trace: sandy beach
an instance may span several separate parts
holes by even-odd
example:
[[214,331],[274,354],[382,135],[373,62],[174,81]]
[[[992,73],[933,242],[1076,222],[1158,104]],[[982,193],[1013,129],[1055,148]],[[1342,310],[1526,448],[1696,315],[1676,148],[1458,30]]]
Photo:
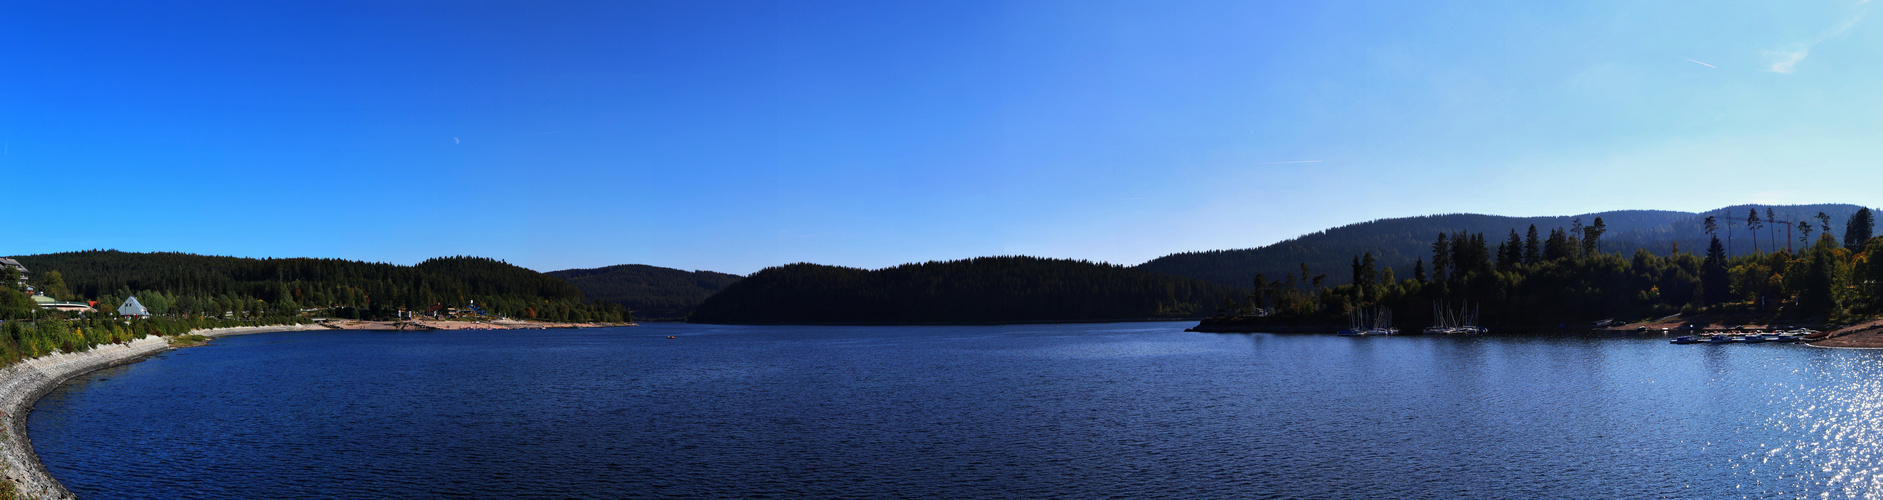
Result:
[[1883,319],[1873,320],[1828,332],[1818,339],[1809,341],[1810,345],[1821,347],[1854,348],[1883,348]]

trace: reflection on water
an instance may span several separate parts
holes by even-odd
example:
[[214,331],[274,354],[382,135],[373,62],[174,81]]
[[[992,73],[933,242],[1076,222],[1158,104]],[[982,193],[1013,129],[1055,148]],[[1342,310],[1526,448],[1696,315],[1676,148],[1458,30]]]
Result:
[[1733,466],[1765,490],[1788,495],[1804,496],[1818,491],[1821,498],[1883,498],[1883,377],[1883,362],[1872,356],[1826,356],[1794,369],[1790,375],[1803,383],[1775,384],[1771,392],[1780,410],[1762,423],[1790,438],[1774,441],[1740,455]]
[[1217,335],[1180,332],[1185,323],[951,327],[746,327],[678,325],[544,332],[290,333],[238,337],[87,376],[47,396],[30,417],[30,433],[51,471],[85,498],[379,497],[793,497],[1544,498],[1877,498],[1883,487],[1883,352],[1815,349],[1796,345],[1669,346],[1662,337]]

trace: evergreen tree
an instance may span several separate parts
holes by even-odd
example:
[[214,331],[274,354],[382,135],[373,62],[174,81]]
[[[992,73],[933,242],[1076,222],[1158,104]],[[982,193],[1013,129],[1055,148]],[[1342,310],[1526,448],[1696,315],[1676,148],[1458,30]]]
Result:
[[1551,230],[1550,234],[1544,245],[1543,254],[1543,260],[1547,262],[1561,260],[1569,257],[1574,253],[1563,229],[1559,227]]
[[1451,251],[1447,233],[1440,232],[1432,246],[1433,257],[1432,264],[1432,280],[1440,282],[1447,280],[1447,273],[1451,261],[1450,257]]
[[1583,236],[1584,230],[1582,220],[1578,217],[1573,219],[1570,227],[1568,231],[1565,235],[1568,240],[1568,255],[1573,257],[1578,255],[1581,248],[1579,239]]
[[1370,251],[1363,255],[1361,263],[1362,267],[1362,284],[1369,286],[1378,284],[1378,280],[1379,274],[1376,267],[1376,260]]
[[1872,236],[1874,228],[1874,223],[1871,211],[1867,207],[1859,210],[1848,219],[1843,243],[1845,247],[1853,252],[1858,252],[1862,251]]
[[[1793,271],[1797,300],[1797,305],[1804,314],[1820,314],[1833,311],[1836,305],[1834,294],[1836,288],[1839,262],[1832,249],[1839,245],[1829,233],[1820,233],[1818,242],[1809,248],[1801,249],[1803,264],[1802,272]],[[1798,267],[1795,263],[1793,269]]]
[[1513,228],[1509,233],[1509,238],[1500,247],[1498,266],[1499,270],[1507,270],[1523,262],[1523,252],[1522,248],[1523,242],[1521,238]]
[[1599,252],[1601,238],[1607,229],[1605,223],[1601,217],[1594,218],[1593,225],[1584,228],[1583,235],[1582,247],[1584,254],[1594,254]]
[[1264,273],[1257,273],[1253,281],[1253,292],[1251,295],[1255,307],[1263,307],[1267,302],[1269,283]]
[[1460,231],[1453,234],[1450,261],[1452,265],[1452,271],[1451,276],[1453,281],[1463,281],[1469,272],[1475,269],[1472,252],[1470,247],[1472,243],[1469,232]]
[[1538,232],[1535,225],[1530,224],[1525,238],[1524,247],[1523,262],[1527,265],[1533,265],[1541,261],[1541,242],[1539,241]]
[[1727,258],[1726,251],[1717,237],[1713,237],[1710,242],[1702,269],[1702,274],[1701,278],[1704,292],[1704,302],[1708,305],[1721,303],[1728,299],[1731,293],[1727,265]]
[[1493,264],[1486,240],[1482,233],[1470,234],[1460,232],[1453,236],[1452,252],[1453,274],[1453,279],[1465,279],[1468,273],[1475,272],[1483,272],[1492,269]]
[[1361,262],[1360,257],[1355,255],[1351,264],[1351,279],[1350,283],[1357,285],[1364,285],[1364,274]]
[[1416,259],[1413,267],[1414,279],[1421,283],[1428,283],[1428,278],[1425,266],[1424,259],[1421,257]]

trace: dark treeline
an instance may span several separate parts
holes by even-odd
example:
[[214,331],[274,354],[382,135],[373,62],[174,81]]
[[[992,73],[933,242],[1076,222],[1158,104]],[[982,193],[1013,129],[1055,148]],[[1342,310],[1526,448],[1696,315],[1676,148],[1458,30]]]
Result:
[[684,320],[703,300],[741,278],[737,275],[706,271],[688,271],[644,265],[618,265],[593,269],[574,269],[544,273],[573,284],[591,299],[616,303],[627,307],[637,320]]
[[15,257],[30,270],[32,283],[39,291],[63,300],[96,300],[107,314],[132,295],[157,315],[253,318],[297,315],[304,309],[326,309],[340,317],[386,318],[401,310],[423,310],[434,303],[463,308],[472,302],[494,315],[553,321],[627,321],[628,313],[617,304],[587,301],[581,291],[567,282],[493,259],[470,257],[436,258],[411,266],[329,259],[257,259],[173,253],[131,253],[115,251],[85,251]]
[[1221,303],[1243,294],[1236,288],[1101,263],[1028,257],[986,257],[966,260],[909,264],[877,271],[811,264],[795,264],[765,269],[733,284],[705,300],[689,319],[697,323],[858,324],[1027,322],[1194,317],[1208,314]]
[[[1372,252],[1379,267],[1396,269],[1403,277],[1418,258],[1430,259],[1429,248],[1433,235],[1442,232],[1483,233],[1500,240],[1511,227],[1521,231],[1532,225],[1544,229],[1561,227],[1570,232],[1601,217],[1609,228],[1596,250],[1629,256],[1638,248],[1663,256],[1678,248],[1698,253],[1717,235],[1731,257],[1786,249],[1788,238],[1796,254],[1801,224],[1809,223],[1820,232],[1816,213],[1828,215],[1832,235],[1842,235],[1844,222],[1862,207],[1848,204],[1817,205],[1740,205],[1698,213],[1663,211],[1613,211],[1576,216],[1512,217],[1471,214],[1451,214],[1377,220],[1329,229],[1258,248],[1178,253],[1140,264],[1140,269],[1245,287],[1255,273],[1277,276],[1296,272],[1302,262],[1314,269],[1332,270],[1347,266],[1352,256]],[[1350,283],[1346,272],[1329,273],[1329,286]],[[1704,231],[1702,221],[1710,216],[1716,220],[1717,230],[1710,234]]]
[[1597,319],[1635,320],[1705,312],[1724,306],[1736,311],[1779,313],[1793,321],[1850,322],[1883,312],[1883,238],[1873,238],[1872,213],[1862,208],[1834,227],[1829,214],[1817,214],[1793,233],[1791,249],[1769,243],[1757,253],[1729,256],[1715,226],[1702,228],[1710,238],[1704,247],[1660,256],[1641,248],[1625,254],[1600,251],[1607,228],[1601,217],[1586,227],[1539,229],[1534,226],[1509,230],[1503,235],[1460,232],[1438,234],[1428,245],[1428,252],[1414,261],[1410,275],[1397,277],[1390,268],[1382,269],[1370,253],[1351,257],[1349,283],[1327,288],[1293,276],[1281,281],[1259,273],[1256,291],[1229,306],[1229,315],[1251,315],[1259,308],[1272,308],[1276,315],[1260,321],[1337,322],[1355,308],[1378,304],[1392,308],[1401,329],[1431,325],[1433,304],[1476,305],[1484,325],[1530,326],[1576,324]]

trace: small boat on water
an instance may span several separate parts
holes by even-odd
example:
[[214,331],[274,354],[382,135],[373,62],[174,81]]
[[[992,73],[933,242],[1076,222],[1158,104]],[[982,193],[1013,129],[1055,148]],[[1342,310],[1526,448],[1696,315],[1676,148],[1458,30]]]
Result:
[[1733,341],[1732,337],[1723,335],[1713,335],[1708,337],[1704,341],[1704,343],[1711,344],[1723,344],[1732,343]]
[[1488,333],[1488,328],[1477,325],[1478,312],[1476,308],[1471,306],[1467,303],[1456,310],[1451,309],[1445,303],[1434,302],[1434,320],[1436,324],[1423,330],[1429,334],[1479,334]]
[[1391,335],[1400,335],[1399,329],[1392,327],[1392,311],[1382,306],[1376,306],[1370,309],[1362,309],[1358,308],[1350,312],[1350,327],[1336,333],[1342,336]]
[[1765,342],[1764,334],[1755,333],[1749,334],[1738,337],[1735,341],[1741,343],[1760,343]]
[[1670,344],[1690,344],[1699,343],[1700,341],[1696,336],[1681,336],[1670,340]]

